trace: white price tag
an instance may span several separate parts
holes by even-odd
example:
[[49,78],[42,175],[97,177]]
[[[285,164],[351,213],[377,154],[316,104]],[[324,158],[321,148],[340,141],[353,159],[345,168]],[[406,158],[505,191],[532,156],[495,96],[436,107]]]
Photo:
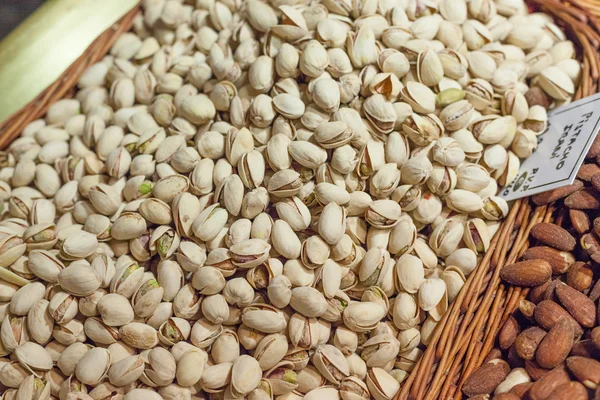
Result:
[[538,147],[530,157],[523,161],[516,179],[508,186],[500,191],[499,196],[509,201],[543,192],[573,183],[588,151],[596,135],[600,129],[600,93],[577,101],[552,111],[549,113],[548,130],[538,137]]

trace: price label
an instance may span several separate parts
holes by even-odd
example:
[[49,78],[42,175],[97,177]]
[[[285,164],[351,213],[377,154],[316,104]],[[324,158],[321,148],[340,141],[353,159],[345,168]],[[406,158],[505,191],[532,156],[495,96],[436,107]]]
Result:
[[543,192],[573,183],[588,151],[600,129],[600,93],[577,101],[549,112],[548,129],[542,135],[538,136],[538,146],[532,155],[522,162],[517,178],[509,185],[500,191],[499,196],[509,201]]

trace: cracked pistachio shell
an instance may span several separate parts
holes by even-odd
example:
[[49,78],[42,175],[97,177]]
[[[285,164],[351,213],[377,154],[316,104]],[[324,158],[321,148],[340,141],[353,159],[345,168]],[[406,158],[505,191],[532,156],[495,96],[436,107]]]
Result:
[[249,327],[265,333],[275,333],[279,332],[285,328],[287,324],[285,317],[282,314],[280,310],[265,304],[255,304],[245,308],[242,312],[242,322]]
[[406,86],[400,92],[402,99],[411,106],[414,111],[421,114],[429,114],[434,112],[436,108],[435,97],[434,92],[425,85],[420,82],[407,82]]
[[409,216],[405,214],[400,217],[397,224],[391,229],[388,245],[388,250],[391,254],[402,255],[410,252],[412,249],[417,236],[417,229],[413,221]]
[[321,147],[325,149],[338,148],[351,141],[354,133],[351,127],[345,121],[334,121],[330,122],[326,122],[318,125],[314,132],[314,139]]
[[120,215],[114,223],[111,229],[111,235],[114,239],[121,240],[128,240],[136,238],[146,232],[147,226],[146,221],[139,213],[133,212],[125,212]]
[[52,296],[48,309],[49,313],[56,322],[63,325],[72,320],[77,315],[78,307],[78,300],[72,295],[64,291],[60,291]]
[[348,363],[341,351],[334,346],[326,344],[318,347],[315,352],[312,358],[314,365],[327,380],[336,385],[340,384],[341,380],[345,377],[349,376],[349,368]]
[[273,230],[271,236],[273,247],[280,255],[288,259],[295,259],[299,258],[301,249],[301,242],[297,235],[292,229],[288,223],[280,219],[273,224]]
[[248,355],[242,355],[234,361],[231,373],[231,377],[230,390],[233,395],[240,397],[248,394],[258,386],[262,377],[262,371],[258,361],[254,358]]
[[233,365],[232,363],[222,363],[206,367],[199,382],[201,388],[208,393],[218,393],[223,392],[231,380],[231,373]]
[[464,241],[468,248],[472,250],[475,254],[481,253],[485,253],[489,247],[490,243],[490,239],[487,226],[483,220],[478,218],[477,218],[464,222]]
[[390,228],[396,225],[401,215],[401,207],[397,202],[390,200],[378,200],[371,203],[365,214],[365,219],[373,226],[381,229],[384,228]]
[[108,372],[108,378],[111,384],[119,387],[126,386],[133,383],[138,380],[144,371],[144,360],[138,355],[133,355],[124,358],[112,364]]
[[294,231],[301,231],[309,227],[310,221],[310,212],[307,206],[297,197],[293,195],[293,197],[286,198],[276,203],[275,206],[279,217],[287,222]]
[[209,241],[215,238],[226,224],[228,216],[227,210],[219,207],[218,203],[210,206],[203,210],[194,221],[192,228],[194,235],[204,241]]
[[368,97],[363,104],[363,110],[367,118],[376,130],[385,134],[392,132],[396,124],[397,114],[391,102],[387,101],[383,95],[379,94]]
[[149,325],[137,322],[132,322],[123,326],[119,329],[119,333],[123,341],[130,346],[139,349],[150,349],[154,347],[158,344],[158,338],[157,331]]
[[288,349],[288,341],[285,335],[274,333],[263,337],[258,343],[255,349],[254,356],[256,360],[257,360],[262,371],[267,371],[273,367],[283,359]]
[[441,275],[441,277],[445,282],[448,294],[448,302],[452,303],[459,293],[466,280],[466,278],[462,272],[458,267],[447,267]]
[[172,220],[171,213],[171,209],[168,204],[161,200],[154,198],[144,200],[140,205],[139,210],[140,214],[148,221],[155,224],[162,225],[166,225],[170,224]]
[[190,241],[181,241],[177,253],[175,254],[177,261],[184,270],[190,272],[195,272],[199,270],[204,264],[207,258],[205,250],[201,247],[195,243]]
[[483,202],[481,198],[475,193],[466,190],[460,189],[454,189],[446,198],[446,205],[451,209],[460,213],[473,213],[479,210],[483,207]]
[[109,293],[104,296],[98,301],[97,306],[98,312],[106,325],[113,326],[121,326],[130,323],[134,317],[134,311],[128,299],[119,294],[113,293]]
[[80,360],[75,370],[75,375],[79,381],[85,384],[94,386],[102,381],[102,380],[107,374],[110,366],[111,356],[110,352],[106,349],[97,347],[89,350]]
[[366,361],[368,367],[384,367],[391,361],[395,359],[400,347],[400,343],[393,335],[383,334],[380,334],[373,336],[363,344],[363,351],[360,356]]
[[157,347],[143,354],[145,366],[142,376],[140,378],[142,382],[152,387],[159,386],[166,386],[173,382],[176,372],[176,363],[172,354],[167,350],[161,347]]
[[419,308],[416,297],[416,294],[411,294],[404,292],[400,292],[393,303],[392,314],[393,321],[395,326],[400,329],[407,329],[415,327],[420,321],[420,315]]
[[483,205],[480,211],[482,216],[486,219],[492,221],[496,221],[500,220],[504,218],[508,215],[509,208],[507,202],[503,199],[499,197],[495,196],[491,196],[483,199]]
[[318,223],[318,231],[322,238],[330,245],[334,245],[340,241],[344,234],[346,226],[346,210],[335,203],[331,202],[324,207],[321,213]]
[[95,292],[100,286],[102,282],[101,278],[94,269],[87,265],[80,264],[78,265],[71,265],[62,270],[61,271],[58,276],[58,282],[65,291],[77,296],[88,296]]
[[95,235],[80,230],[72,233],[63,241],[61,248],[61,256],[67,260],[74,260],[86,258],[94,253],[98,246],[98,241]]
[[488,116],[484,116],[475,120],[471,123],[469,128],[473,134],[473,136],[483,144],[493,144],[501,142],[505,137],[514,137],[516,130],[516,121],[512,115],[499,117],[495,115],[490,115]]
[[51,369],[53,365],[53,361],[49,352],[42,346],[34,342],[26,342],[13,351],[17,359],[23,366],[37,376],[40,371],[47,371]]
[[51,337],[54,324],[54,320],[48,311],[49,309],[49,300],[41,299],[32,306],[27,315],[27,329],[32,339],[39,343],[46,343]]
[[194,288],[198,290],[200,294],[209,295],[220,293],[225,286],[226,282],[224,276],[217,268],[206,266],[195,272],[192,278],[192,284]]
[[43,299],[45,292],[45,286],[38,282],[32,282],[22,287],[15,292],[10,301],[10,307],[9,307],[11,314],[18,315],[27,315],[31,309],[39,300]]
[[481,190],[487,186],[489,182],[490,176],[489,172],[482,166],[478,164],[468,163],[462,163],[457,169],[457,188],[475,192]]
[[310,317],[319,317],[325,313],[327,309],[327,303],[323,294],[316,289],[311,287],[297,287],[292,289],[290,304],[292,308],[303,315]]
[[261,264],[267,260],[271,246],[265,241],[261,239],[248,239],[233,245],[230,249],[234,265],[238,267],[247,269],[255,267]]
[[366,332],[376,328],[379,324],[381,319],[386,313],[385,308],[378,304],[373,302],[353,302],[344,309],[343,318],[344,323],[348,328],[357,333]]
[[195,385],[200,379],[206,366],[208,359],[207,353],[199,349],[192,349],[184,353],[177,362],[176,373],[176,378],[179,385],[186,387]]
[[16,392],[14,399],[17,400],[27,400],[32,399],[43,400],[47,400],[51,398],[51,385],[47,378],[38,377],[33,375],[29,375],[28,377],[24,379]]
[[461,241],[465,230],[461,222],[449,219],[438,225],[431,234],[429,242],[430,246],[439,256],[444,257],[452,253],[457,248]]
[[439,321],[445,312],[448,306],[448,299],[446,286],[444,280],[437,278],[426,279],[419,289],[418,298],[419,307],[425,311],[429,311],[431,316],[437,321]]
[[395,265],[395,280],[398,291],[405,291],[412,294],[416,293],[424,280],[424,272],[423,262],[416,256],[409,254],[403,254],[397,261]]

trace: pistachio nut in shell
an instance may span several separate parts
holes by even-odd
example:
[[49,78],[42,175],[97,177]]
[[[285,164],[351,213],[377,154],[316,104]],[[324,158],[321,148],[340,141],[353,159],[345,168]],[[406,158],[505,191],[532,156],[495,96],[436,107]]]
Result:
[[344,309],[343,316],[344,323],[348,328],[357,333],[370,331],[378,325],[381,319],[386,313],[386,309],[376,303],[370,302],[353,302]]

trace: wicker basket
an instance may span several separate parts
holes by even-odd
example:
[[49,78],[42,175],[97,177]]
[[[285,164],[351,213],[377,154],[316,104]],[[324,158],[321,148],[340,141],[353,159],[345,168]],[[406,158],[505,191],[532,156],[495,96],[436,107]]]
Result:
[[[456,300],[439,323],[430,344],[404,384],[395,399],[422,399],[426,400],[462,398],[461,387],[473,370],[480,366],[492,348],[500,328],[504,322],[515,310],[520,299],[526,295],[528,290],[503,284],[499,277],[499,271],[505,264],[514,262],[528,247],[529,230],[537,222],[550,220],[554,210],[553,205],[536,207],[526,198],[515,202],[507,218],[495,236],[482,262],[470,276]],[[599,92],[600,58],[597,51],[600,47],[600,0],[527,0],[532,11],[542,11],[554,17],[556,21],[579,47],[583,67],[581,83],[576,94],[577,99]],[[139,12],[139,4],[94,41],[83,55],[64,72],[62,76],[35,99],[0,125],[0,150],[4,150],[20,133],[28,123],[43,116],[51,104],[60,99],[73,97],[78,80],[86,68],[102,59],[119,36],[130,29],[135,17]]]
[[[459,399],[463,397],[462,386],[471,373],[481,365],[494,346],[500,328],[517,307],[520,299],[527,295],[528,289],[506,285],[499,279],[499,272],[504,265],[515,262],[529,246],[529,229],[538,222],[549,222],[555,210],[553,204],[536,207],[528,198],[515,201],[508,216],[495,236],[482,262],[470,276],[458,297],[438,325],[430,344],[404,384],[396,399],[411,400]],[[532,11],[542,11],[554,17],[556,21],[579,47],[580,58],[583,64],[581,83],[576,93],[575,100],[597,93],[600,89],[600,60],[598,52],[600,45],[600,0],[527,0]]]

